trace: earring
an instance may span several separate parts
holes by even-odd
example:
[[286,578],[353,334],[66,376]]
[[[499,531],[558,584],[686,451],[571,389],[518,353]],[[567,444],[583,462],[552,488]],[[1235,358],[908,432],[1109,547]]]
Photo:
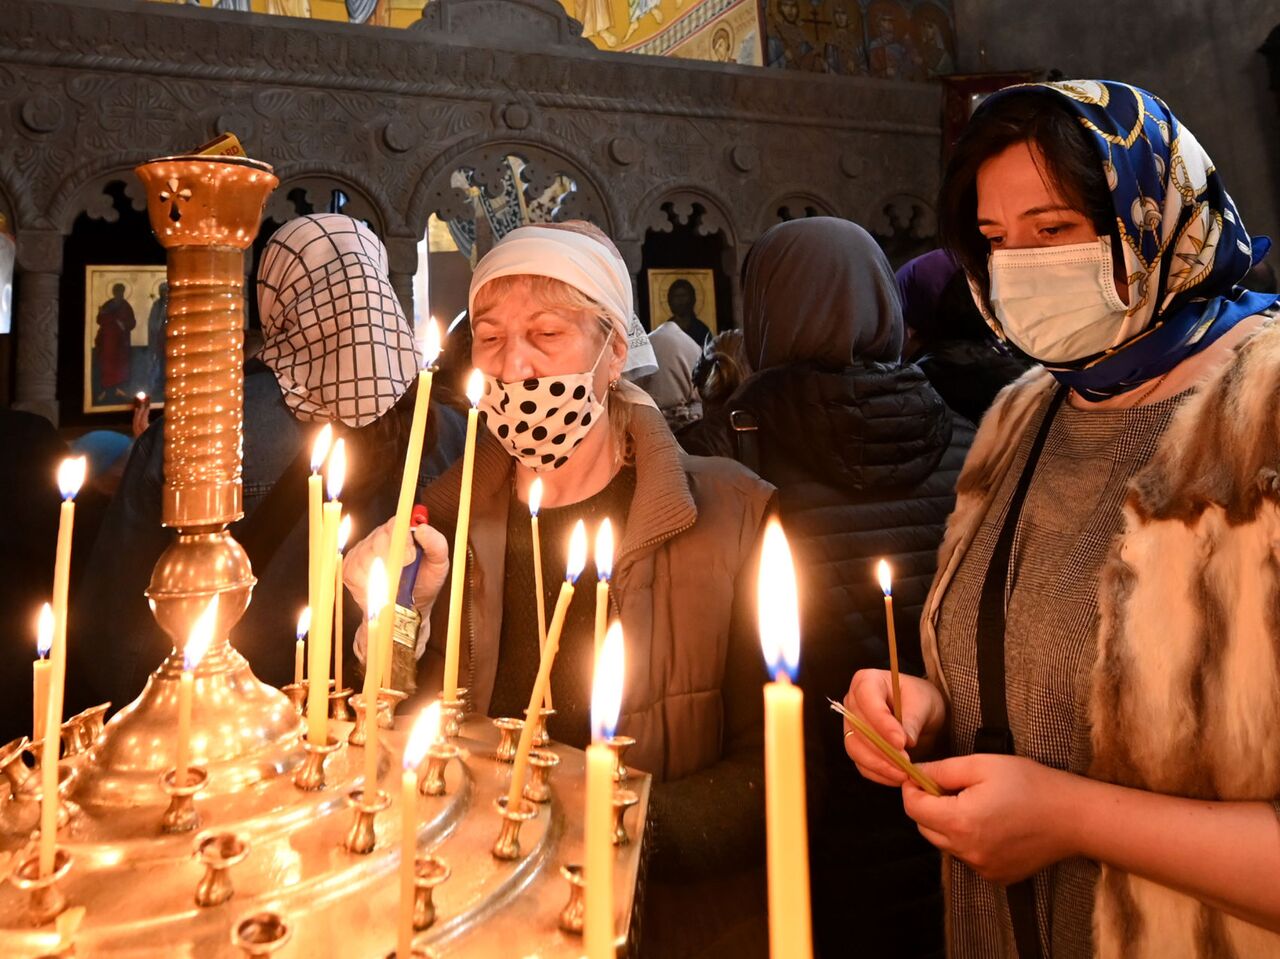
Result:
[[613,379],[609,384],[609,391],[616,391],[619,385],[620,379]]

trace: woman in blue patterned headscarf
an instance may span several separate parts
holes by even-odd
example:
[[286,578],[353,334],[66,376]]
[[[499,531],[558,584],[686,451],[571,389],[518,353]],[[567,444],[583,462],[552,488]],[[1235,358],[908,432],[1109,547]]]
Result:
[[940,197],[940,230],[994,331],[1042,365],[1003,392],[985,418],[966,464],[920,628],[928,679],[901,678],[901,723],[893,717],[890,682],[880,670],[856,673],[845,702],[892,742],[920,757],[950,756],[923,766],[950,795],[936,799],[918,789],[851,730],[846,751],[868,778],[902,787],[905,810],[947,858],[948,954],[955,959],[1052,955],[1056,959],[1280,956],[1280,682],[1280,332],[1274,295],[1248,293],[1238,284],[1270,243],[1251,237],[1205,150],[1157,96],[1118,82],[1074,81],[1009,88],[984,102],[953,152]]

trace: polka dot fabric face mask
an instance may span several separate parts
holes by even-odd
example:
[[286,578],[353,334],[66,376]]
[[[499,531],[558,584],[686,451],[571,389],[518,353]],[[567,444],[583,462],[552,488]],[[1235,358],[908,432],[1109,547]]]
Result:
[[560,468],[585,437],[591,428],[605,413],[605,406],[596,399],[593,386],[595,363],[587,372],[533,378],[507,383],[486,374],[484,393],[479,403],[487,428],[512,456],[531,470],[541,472]]

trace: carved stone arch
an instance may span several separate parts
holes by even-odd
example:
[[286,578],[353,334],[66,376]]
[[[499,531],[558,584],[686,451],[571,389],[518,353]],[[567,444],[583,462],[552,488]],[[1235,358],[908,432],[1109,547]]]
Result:
[[47,220],[64,235],[70,234],[76,219],[81,213],[106,222],[115,222],[120,218],[112,197],[106,193],[107,186],[114,182],[122,182],[132,209],[141,212],[146,210],[146,198],[144,189],[133,170],[143,160],[133,157],[116,156],[98,163],[77,168],[65,177],[55,192],[47,212]]
[[701,185],[664,185],[653,190],[637,205],[633,219],[637,233],[642,234],[647,231],[670,232],[674,225],[664,206],[671,203],[672,213],[680,225],[687,225],[694,213],[695,203],[703,210],[697,226],[698,234],[704,236],[722,232],[728,248],[736,246],[738,239],[736,224],[731,213],[732,206]]
[[454,172],[463,167],[474,168],[482,182],[491,185],[500,182],[507,155],[516,155],[525,159],[535,187],[561,174],[571,176],[577,188],[565,198],[557,219],[588,219],[612,236],[620,217],[609,195],[601,187],[601,179],[584,158],[573,155],[564,149],[563,143],[542,142],[539,137],[526,135],[519,138],[480,138],[458,145],[435,159],[423,173],[413,191],[405,221],[419,236],[425,233],[429,216],[434,213],[443,219],[472,217],[472,208],[464,193],[450,183]]
[[802,190],[794,190],[774,196],[762,209],[757,222],[757,236],[761,235],[772,226],[788,220],[816,216],[838,216],[835,205],[814,193]]
[[880,245],[895,268],[910,259],[931,249],[936,245],[937,231],[937,215],[932,203],[919,195],[903,192],[898,192],[881,196],[868,210],[863,224]]
[[348,172],[338,173],[329,170],[309,168],[301,164],[284,164],[275,169],[281,183],[270,196],[263,217],[282,224],[301,214],[294,200],[299,190],[306,203],[316,212],[327,212],[332,191],[339,190],[348,198],[342,213],[368,223],[377,235],[385,239],[389,230],[401,225],[390,220],[387,205],[379,200],[379,191],[357,175]]

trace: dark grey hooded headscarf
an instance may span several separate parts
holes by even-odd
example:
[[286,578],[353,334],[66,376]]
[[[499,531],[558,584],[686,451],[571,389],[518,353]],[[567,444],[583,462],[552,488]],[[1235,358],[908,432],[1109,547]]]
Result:
[[770,228],[751,249],[746,265],[743,296],[743,330],[747,356],[756,371],[794,363],[815,363],[831,369],[845,368],[857,360],[894,363],[900,359],[903,342],[903,321],[895,275],[881,249],[864,229],[849,221],[828,216],[788,221]]

